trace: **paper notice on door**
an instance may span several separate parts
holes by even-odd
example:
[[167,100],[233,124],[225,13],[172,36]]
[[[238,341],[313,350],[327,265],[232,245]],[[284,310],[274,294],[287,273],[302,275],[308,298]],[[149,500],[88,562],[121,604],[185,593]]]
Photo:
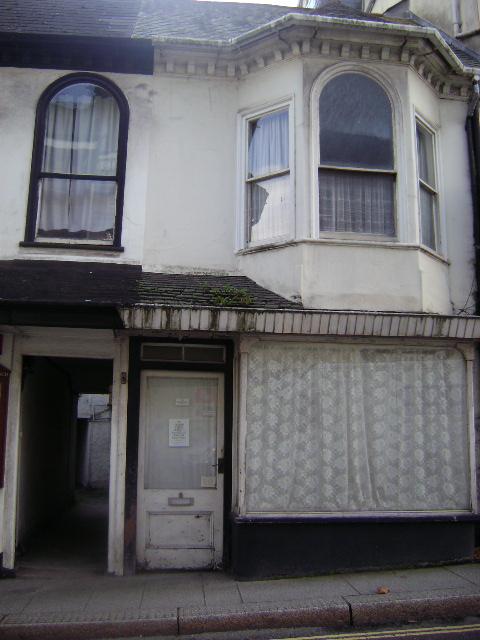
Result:
[[188,398],[177,398],[175,402],[176,406],[190,406],[190,399]]
[[189,447],[189,419],[185,418],[183,419],[169,419],[169,447]]

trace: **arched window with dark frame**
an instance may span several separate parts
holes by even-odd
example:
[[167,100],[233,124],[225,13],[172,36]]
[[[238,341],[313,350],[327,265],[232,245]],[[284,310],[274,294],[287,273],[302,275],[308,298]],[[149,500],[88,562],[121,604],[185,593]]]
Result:
[[62,78],[48,87],[38,101],[25,244],[66,244],[74,246],[121,248],[121,230],[129,113],[127,101],[121,91],[111,82],[102,77],[89,74],[74,74]]
[[361,73],[347,72],[336,76],[327,83],[320,94],[319,109],[320,150],[318,183],[319,189],[319,228],[321,233],[338,232],[394,237],[396,232],[395,217],[395,185],[396,177],[393,136],[392,107],[388,96],[378,82]]

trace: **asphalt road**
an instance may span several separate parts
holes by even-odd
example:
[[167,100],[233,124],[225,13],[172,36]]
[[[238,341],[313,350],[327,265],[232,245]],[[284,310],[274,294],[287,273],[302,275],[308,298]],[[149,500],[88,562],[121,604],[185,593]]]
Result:
[[[339,633],[325,633],[313,635],[307,635],[300,638],[296,635],[295,640],[393,640],[397,639],[420,640],[467,640],[474,639],[479,640],[480,636],[480,623],[474,623],[472,624],[464,624],[445,626],[441,627],[437,626],[397,629],[391,630]],[[272,636],[271,640],[277,640]],[[287,640],[284,636],[281,640]]]
[[[391,627],[385,630],[343,631],[330,632],[325,630],[272,630],[242,631],[227,633],[213,633],[190,636],[178,636],[172,637],[158,636],[149,640],[396,640],[400,639],[411,640],[480,640],[480,618],[476,618],[469,622],[454,624],[446,624],[412,625],[400,628]],[[127,640],[147,640],[147,638],[131,638]],[[116,640],[125,640],[121,637]]]

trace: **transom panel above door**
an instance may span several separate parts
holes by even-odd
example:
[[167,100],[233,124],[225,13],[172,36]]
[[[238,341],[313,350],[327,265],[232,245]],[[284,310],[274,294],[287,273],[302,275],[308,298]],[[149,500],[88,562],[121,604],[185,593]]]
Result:
[[141,381],[137,532],[137,562],[148,569],[202,569],[213,568],[221,563],[223,547],[223,518],[224,378],[222,373],[157,371],[142,371]]

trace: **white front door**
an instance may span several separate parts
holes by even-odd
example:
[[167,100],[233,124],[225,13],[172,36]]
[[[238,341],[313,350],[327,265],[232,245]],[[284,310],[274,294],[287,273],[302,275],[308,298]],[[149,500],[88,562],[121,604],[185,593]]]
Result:
[[141,381],[137,532],[137,561],[145,567],[152,569],[199,569],[216,567],[221,563],[223,540],[223,469],[219,469],[219,459],[223,463],[224,430],[223,426],[224,386],[223,373],[143,371]]

